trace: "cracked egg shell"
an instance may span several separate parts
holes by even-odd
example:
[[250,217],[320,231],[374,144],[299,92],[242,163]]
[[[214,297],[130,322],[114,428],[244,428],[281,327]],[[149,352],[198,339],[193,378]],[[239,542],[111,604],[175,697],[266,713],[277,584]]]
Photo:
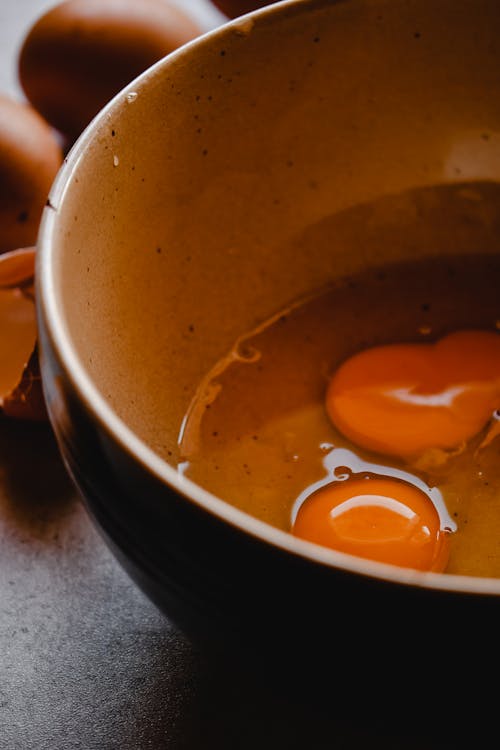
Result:
[[28,104],[0,95],[0,253],[35,244],[42,211],[49,191],[63,158],[60,145],[48,123]]
[[43,420],[47,417],[41,383],[36,342],[37,338],[37,331],[33,289],[35,254],[35,248],[23,248],[0,256],[0,414],[19,419]]
[[40,113],[70,141],[75,139],[104,105],[128,83],[158,60],[200,34],[202,30],[194,20],[177,7],[163,0],[67,0],[46,11],[33,26],[25,38],[19,57],[19,78],[27,98]]
[[18,419],[36,421],[46,421],[48,417],[42,387],[38,356],[38,348],[36,344],[22,372],[18,383],[12,391],[2,399],[2,405],[3,414],[7,417]]

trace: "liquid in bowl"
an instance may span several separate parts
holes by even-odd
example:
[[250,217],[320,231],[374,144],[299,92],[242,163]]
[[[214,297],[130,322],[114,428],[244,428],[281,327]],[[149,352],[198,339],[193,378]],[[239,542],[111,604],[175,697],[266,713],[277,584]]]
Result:
[[[412,455],[393,455],[361,446],[341,432],[328,416],[324,401],[333,373],[353,355],[377,347],[399,344],[429,347],[451,335],[485,337],[497,349],[500,342],[500,305],[498,298],[500,259],[492,254],[465,255],[429,258],[381,266],[343,279],[280,312],[253,331],[243,334],[226,357],[219,361],[200,384],[184,422],[179,440],[182,457],[179,469],[198,484],[241,509],[281,529],[294,532],[298,514],[314,494],[356,479],[383,478],[423,492],[439,518],[440,533],[446,537],[445,572],[477,576],[500,577],[498,541],[500,534],[500,440],[495,438],[495,407],[479,430],[454,447],[431,446]],[[422,567],[390,556],[381,560],[410,567]],[[428,563],[423,569],[442,569],[443,565]],[[498,389],[499,371],[491,376]],[[463,363],[469,362],[467,350],[463,348]]]

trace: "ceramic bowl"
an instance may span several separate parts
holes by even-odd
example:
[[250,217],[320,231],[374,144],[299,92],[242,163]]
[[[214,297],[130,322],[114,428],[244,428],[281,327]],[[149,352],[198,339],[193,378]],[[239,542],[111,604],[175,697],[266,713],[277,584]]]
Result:
[[[500,614],[500,580],[417,572],[345,556],[299,540],[248,515],[192,483],[177,470],[179,430],[195,388],[208,369],[239,336],[293,300],[341,276],[387,262],[435,253],[499,251],[500,103],[499,7],[497,0],[348,0],[295,0],[278,3],[223,25],[165,58],[128,86],[97,116],[74,146],[54,185],[43,218],[38,242],[37,298],[42,374],[49,413],[63,456],[93,518],[126,569],[159,607],[193,639],[250,651],[294,666],[343,675],[353,663],[361,684],[372,684],[395,669],[435,684],[437,668],[459,651],[462,664],[494,659]],[[417,191],[435,188],[435,207],[422,215],[414,210]],[[442,238],[449,228],[454,242],[436,244],[432,239],[438,227]],[[470,202],[463,185],[473,182],[481,198]],[[411,242],[416,221],[428,242]],[[342,242],[331,242],[341,220]],[[381,220],[391,227],[379,242]]]

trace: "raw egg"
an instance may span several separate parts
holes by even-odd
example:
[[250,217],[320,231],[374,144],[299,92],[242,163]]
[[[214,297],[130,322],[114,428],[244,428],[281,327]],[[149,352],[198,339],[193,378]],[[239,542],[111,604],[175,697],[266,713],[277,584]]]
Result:
[[439,515],[431,499],[418,487],[395,478],[371,475],[351,476],[345,481],[334,481],[314,492],[300,506],[291,531],[294,535],[326,547],[361,557],[409,568],[423,570],[444,571],[448,557],[448,532],[442,529]]
[[104,105],[127,84],[158,60],[201,33],[199,25],[181,10],[165,0],[67,0],[50,9],[36,22],[27,35],[21,49],[19,59],[19,77],[26,96],[36,109],[56,128],[72,140],[77,136]]
[[[426,258],[363,270],[281,311],[252,331],[244,333],[199,384],[179,434],[180,472],[236,507],[293,535],[354,556],[423,571],[441,571],[454,574],[500,577],[498,546],[500,530],[500,386],[500,259],[496,250],[492,253]],[[434,189],[426,205],[439,205]]]
[[49,190],[62,161],[61,147],[49,125],[31,106],[0,95],[0,253],[31,245],[36,241],[41,214],[46,201]]
[[381,454],[406,458],[415,458],[427,451],[435,449],[451,450],[459,448],[468,440],[483,429],[500,403],[500,335],[491,331],[468,330],[451,333],[435,343],[397,344],[370,348],[356,354],[341,365],[330,380],[326,396],[326,409],[334,425],[356,445]]

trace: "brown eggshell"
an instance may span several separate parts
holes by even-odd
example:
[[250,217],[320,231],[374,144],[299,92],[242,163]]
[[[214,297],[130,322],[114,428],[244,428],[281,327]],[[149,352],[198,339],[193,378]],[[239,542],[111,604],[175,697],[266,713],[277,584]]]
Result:
[[11,418],[35,421],[44,421],[48,419],[47,411],[43,393],[41,377],[39,366],[38,352],[36,345],[24,368],[20,377],[20,381],[11,393],[4,397],[2,406],[4,415]]
[[228,18],[235,18],[242,15],[267,5],[269,5],[277,1],[275,0],[213,0],[214,5],[225,14]]
[[36,251],[34,247],[28,247],[19,249],[3,254],[0,259],[0,290],[18,287],[25,287],[33,284],[35,269],[35,257]]
[[0,414],[18,419],[45,420],[47,416],[41,383],[36,342],[37,334],[33,287],[35,268],[35,248],[22,248],[0,256]]
[[68,0],[51,9],[36,22],[27,35],[21,49],[19,59],[19,77],[26,96],[36,109],[56,128],[66,135],[70,141],[77,137],[87,124],[110,99],[139,74],[158,60],[186,42],[199,35],[202,31],[194,21],[166,0]]
[[61,147],[49,125],[31,106],[0,95],[0,253],[35,243],[41,214],[46,201],[49,190],[62,161]]

